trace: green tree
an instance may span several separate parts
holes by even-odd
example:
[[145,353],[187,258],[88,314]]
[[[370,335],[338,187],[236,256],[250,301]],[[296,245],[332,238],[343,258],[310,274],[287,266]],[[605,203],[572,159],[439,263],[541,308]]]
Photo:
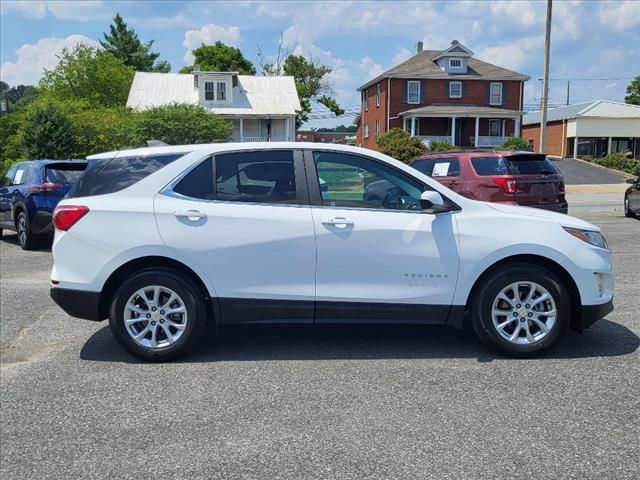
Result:
[[153,108],[136,114],[134,130],[135,142],[140,145],[151,139],[162,141],[172,145],[210,143],[226,142],[231,136],[233,131],[233,125],[220,117],[207,111],[203,106],[192,104],[174,104]]
[[12,163],[25,157],[22,121],[23,123],[23,115],[20,114],[0,115],[0,144],[0,176],[3,175]]
[[640,75],[635,77],[633,81],[627,86],[626,90],[625,103],[637,105],[640,105]]
[[[7,106],[7,112],[16,112],[35,99],[38,93],[36,87],[29,85],[18,85],[10,88],[5,82],[1,82],[5,85],[0,86],[1,91],[0,96],[1,101]],[[1,88],[5,86],[7,88]]]
[[30,105],[26,114],[22,133],[27,154],[31,158],[63,159],[72,157],[75,149],[72,125],[66,113],[54,102],[49,100]]
[[394,128],[381,135],[378,139],[378,151],[405,163],[409,163],[427,151],[427,149],[423,142],[416,138],[411,136],[407,131],[399,128]]
[[46,94],[61,100],[70,98],[85,99],[94,105],[115,106],[125,106],[134,74],[133,69],[109,52],[90,47],[80,43],[72,50],[64,49],[60,57],[60,61],[53,70],[46,70],[39,86]]
[[[220,41],[216,41],[214,45],[207,45],[203,44],[192,51],[195,59],[193,64],[199,64],[202,71],[235,71],[245,75],[256,75],[256,70],[253,64],[243,56],[242,52],[237,48],[229,46]],[[179,71],[182,73],[191,73],[193,70],[193,66],[186,66]]]
[[529,143],[519,136],[511,135],[505,141],[501,146],[501,148],[519,150],[529,150]]
[[148,71],[161,72],[169,72],[171,68],[170,64],[166,61],[157,61],[160,54],[152,51],[151,50],[154,40],[146,42],[141,41],[134,29],[128,28],[122,17],[117,13],[113,20],[113,24],[110,25],[110,34],[104,33],[104,41],[100,41],[101,46],[108,52],[117,58],[121,59],[125,65],[132,67],[135,71],[150,72]]
[[323,105],[337,116],[341,115],[345,112],[331,95],[332,88],[326,77],[332,72],[328,67],[307,59],[300,55],[289,55],[286,59],[283,66],[283,73],[294,77],[297,91],[301,105],[301,111],[298,112],[296,118],[296,129],[308,120],[308,115],[312,110],[312,102],[316,102]]

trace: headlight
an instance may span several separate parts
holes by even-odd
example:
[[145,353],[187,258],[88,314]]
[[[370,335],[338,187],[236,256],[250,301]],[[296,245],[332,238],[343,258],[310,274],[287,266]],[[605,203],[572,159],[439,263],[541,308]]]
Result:
[[604,236],[599,232],[579,229],[567,227],[563,227],[565,231],[577,238],[591,245],[604,249],[608,249],[608,245],[606,240]]

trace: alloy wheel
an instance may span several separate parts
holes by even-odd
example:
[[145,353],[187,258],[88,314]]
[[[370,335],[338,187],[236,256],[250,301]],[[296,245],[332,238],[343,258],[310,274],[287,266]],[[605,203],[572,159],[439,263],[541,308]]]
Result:
[[151,285],[138,290],[130,297],[125,306],[124,313],[124,323],[125,329],[131,338],[139,345],[151,349],[163,349],[175,343],[184,333],[188,319],[185,304],[181,297],[175,292],[167,287],[156,285]]
[[493,324],[500,336],[512,343],[520,345],[525,345],[537,343],[548,335],[556,324],[557,316],[556,302],[550,292],[540,285],[534,282],[514,282],[500,291],[494,300],[491,313]]
[[20,215],[18,219],[18,226],[17,224],[18,230],[18,236],[20,244],[24,246],[26,244],[27,238],[27,225],[26,218],[24,215]]

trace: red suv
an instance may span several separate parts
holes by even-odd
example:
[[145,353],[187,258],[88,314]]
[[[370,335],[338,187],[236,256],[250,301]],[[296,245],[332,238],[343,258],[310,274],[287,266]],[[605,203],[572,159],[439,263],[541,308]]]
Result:
[[442,183],[456,192],[466,197],[483,201],[507,203],[539,208],[567,213],[568,207],[565,197],[564,178],[560,172],[544,154],[518,151],[470,151],[452,151],[428,154],[413,161],[411,166]]

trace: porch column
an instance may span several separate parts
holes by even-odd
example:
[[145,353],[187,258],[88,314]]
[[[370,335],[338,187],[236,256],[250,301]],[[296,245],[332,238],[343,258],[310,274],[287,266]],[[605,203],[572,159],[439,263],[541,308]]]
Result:
[[475,130],[474,143],[474,147],[478,148],[479,136],[479,117],[476,117],[475,120]]
[[506,120],[504,119],[502,119],[501,124],[501,136],[504,137],[505,137],[506,129]]
[[521,137],[520,128],[520,119],[519,117],[515,119],[514,120],[515,124],[514,131],[515,136]]
[[451,139],[451,144],[452,146],[455,145],[455,131],[456,117],[452,117],[451,122],[452,122]]
[[293,140],[290,138],[289,125],[289,117],[285,118],[285,134],[284,141],[288,141]]
[[411,137],[414,137],[415,135],[415,116],[412,116],[411,119]]
[[574,153],[573,158],[578,158],[578,137],[574,137]]
[[608,140],[607,155],[610,155],[612,151],[612,137],[609,137]]
[[240,138],[239,141],[242,142],[244,141],[243,136],[244,138],[243,131],[243,118],[240,118],[240,122],[239,127]]

